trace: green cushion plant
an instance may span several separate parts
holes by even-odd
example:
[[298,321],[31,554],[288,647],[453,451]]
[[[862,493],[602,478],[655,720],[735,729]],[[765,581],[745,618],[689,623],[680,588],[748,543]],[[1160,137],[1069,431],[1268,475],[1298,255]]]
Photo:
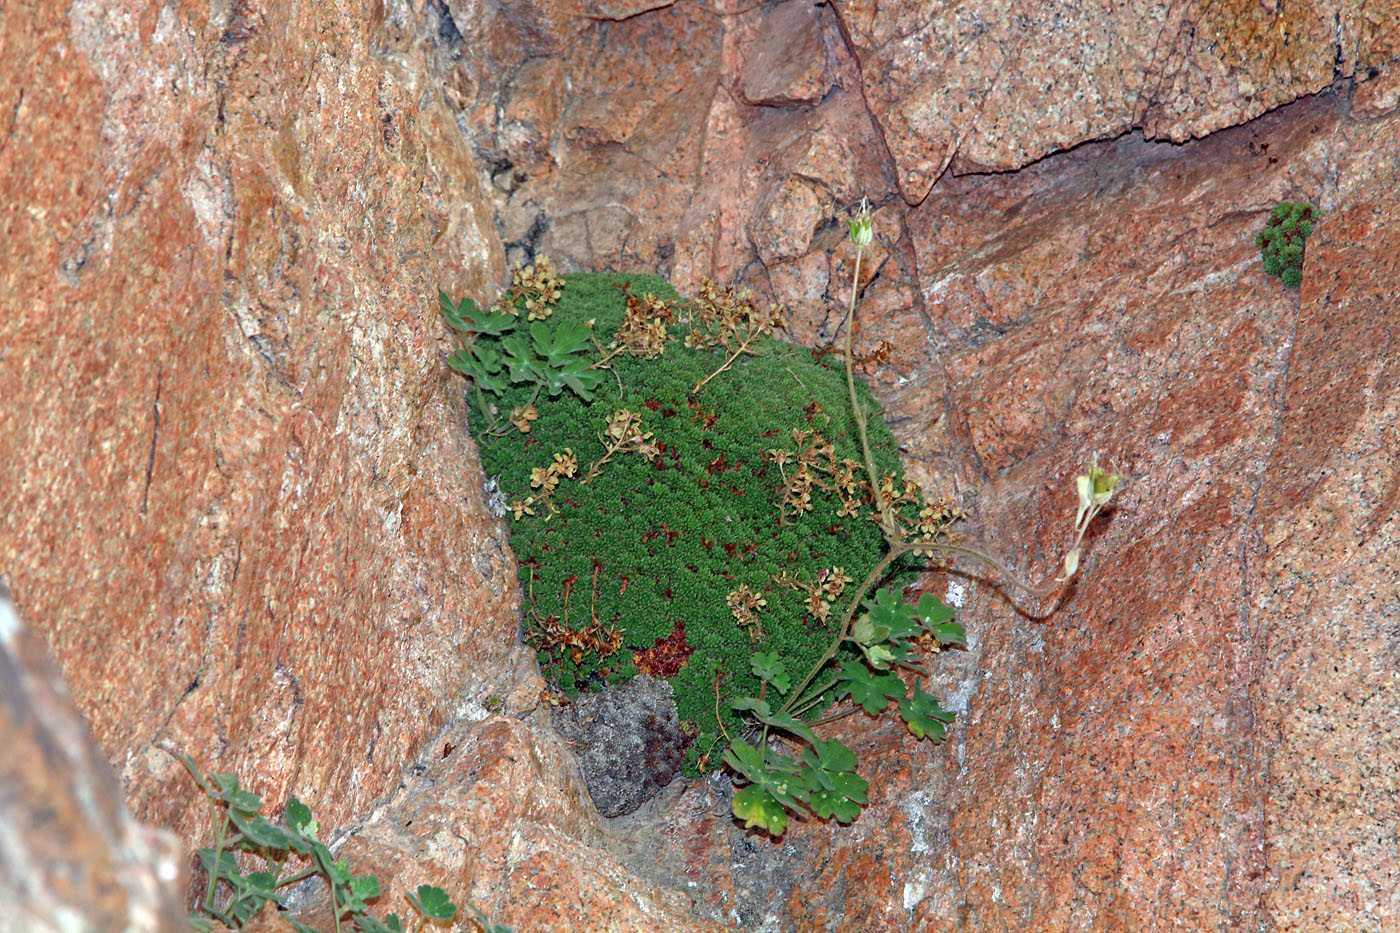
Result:
[[1280,278],[1286,287],[1297,288],[1301,284],[1305,239],[1313,230],[1316,211],[1309,203],[1282,202],[1273,209],[1269,219],[1256,236],[1256,244],[1260,249],[1266,273]]
[[[532,327],[570,332],[589,323],[601,358],[613,354],[605,365],[588,371],[587,393],[563,392],[543,403],[540,383],[530,377],[470,398],[483,464],[511,503],[512,543],[518,562],[528,641],[538,647],[544,675],[569,695],[651,672],[673,683],[680,719],[694,736],[686,762],[691,771],[720,763],[715,751],[722,732],[743,725],[730,700],[761,688],[749,658],[758,649],[776,653],[794,667],[814,663],[834,636],[831,604],[853,580],[861,579],[884,555],[881,530],[864,509],[843,515],[842,501],[818,488],[788,489],[806,457],[855,468],[862,457],[842,371],[808,351],[770,336],[772,317],[741,296],[706,289],[697,303],[683,302],[667,281],[652,276],[568,275],[550,316]],[[877,467],[898,473],[896,444],[881,420],[872,431]],[[649,321],[666,329],[667,337],[635,352],[614,352]],[[723,340],[724,316],[754,325]],[[856,387],[863,404],[875,407],[862,381]],[[805,474],[830,484],[814,467]]]
[[[488,310],[440,295],[442,312],[463,346],[448,362],[473,381],[471,418],[486,467],[506,494],[525,601],[526,629],[547,677],[571,694],[647,672],[674,684],[679,714],[694,737],[686,763],[692,772],[724,764],[743,785],[730,807],[745,824],[781,836],[792,812],[849,822],[858,816],[869,789],[851,749],[814,729],[857,710],[876,717],[893,705],[914,737],[940,742],[954,716],[921,688],[923,658],[966,640],[950,609],[930,594],[905,602],[899,578],[928,558],[969,558],[997,571],[1007,585],[1040,597],[1060,594],[1077,571],[1086,528],[1111,499],[1121,478],[1095,466],[1076,479],[1079,507],[1061,575],[1045,588],[1030,587],[982,549],[948,536],[955,512],[902,477],[891,435],[865,385],[854,376],[855,284],[846,318],[841,372],[813,353],[772,338],[781,310],[759,311],[748,297],[705,286],[693,300],[681,300],[663,279],[582,275],[560,282],[543,261],[515,272],[510,291]],[[855,282],[873,233],[865,202],[848,224],[856,251]],[[848,696],[851,706],[817,720],[824,706]]]

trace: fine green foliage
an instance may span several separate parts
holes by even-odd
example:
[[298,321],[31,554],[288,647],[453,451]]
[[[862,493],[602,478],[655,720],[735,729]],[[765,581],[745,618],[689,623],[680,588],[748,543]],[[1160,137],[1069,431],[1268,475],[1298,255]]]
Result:
[[[406,898],[420,915],[416,925],[392,912],[382,919],[372,916],[368,903],[381,894],[377,877],[354,875],[345,860],[335,860],[326,845],[317,838],[319,826],[308,808],[295,797],[287,799],[280,826],[262,818],[260,796],[244,788],[234,774],[203,775],[189,756],[178,757],[208,797],[215,844],[197,850],[196,856],[207,880],[204,896],[188,919],[194,930],[209,932],[215,919],[231,930],[243,928],[268,902],[280,909],[287,905],[281,889],[319,874],[331,891],[333,930],[369,933],[416,933],[432,922],[435,930],[456,918],[457,908],[442,889],[424,884]],[[509,928],[493,922],[471,904],[480,933],[511,933]],[[245,872],[239,862],[239,853],[261,859],[265,869]],[[318,933],[316,928],[297,920],[289,921],[297,933]]]
[[[692,774],[722,762],[742,785],[730,805],[745,826],[780,836],[796,812],[847,824],[858,816],[869,791],[851,748],[813,729],[857,710],[876,717],[893,704],[915,738],[941,742],[954,716],[920,685],[922,656],[965,644],[965,632],[948,607],[929,593],[905,602],[899,583],[926,558],[969,558],[1000,573],[1007,584],[1038,597],[1058,594],[1078,570],[1085,530],[1110,501],[1121,478],[1095,466],[1076,479],[1079,507],[1062,574],[1048,588],[1032,588],[984,550],[951,538],[947,529],[959,516],[944,500],[930,501],[900,470],[894,441],[864,383],[856,379],[852,336],[861,260],[874,235],[866,203],[848,226],[857,254],[840,372],[823,364],[824,353],[810,353],[771,338],[780,312],[758,313],[746,298],[705,285],[695,299],[682,302],[663,279],[579,275],[535,302],[531,315],[553,316],[577,348],[584,328],[592,330],[596,359],[574,372],[612,375],[536,409],[543,383],[533,378],[490,381],[505,365],[485,373],[494,402],[477,389],[472,414],[485,466],[508,497],[529,638],[547,677],[570,695],[646,673],[670,679],[684,727],[694,736],[685,764]],[[477,344],[503,337],[506,323],[474,318]],[[823,707],[849,696],[851,707],[813,722]],[[514,431],[496,429],[507,405]]]
[[1315,219],[1315,209],[1308,203],[1282,202],[1274,208],[1268,221],[1256,237],[1256,245],[1260,248],[1265,270],[1270,275],[1280,277],[1285,287],[1296,288],[1301,284],[1305,239],[1312,232]]
[[[685,760],[690,773],[717,765],[723,732],[743,725],[728,700],[759,689],[749,656],[758,648],[796,667],[814,662],[831,640],[830,601],[850,579],[862,578],[882,556],[881,528],[865,514],[843,514],[840,497],[794,486],[803,458],[854,462],[861,457],[842,374],[806,350],[751,331],[737,332],[725,345],[722,324],[696,334],[702,324],[663,278],[570,275],[553,310],[551,322],[589,322],[608,369],[590,397],[568,393],[537,406],[530,384],[510,385],[494,406],[473,394],[472,426],[498,422],[501,411],[532,412],[525,431],[478,432],[483,463],[512,504],[512,539],[525,600],[527,640],[537,647],[544,675],[570,695],[647,672],[671,680],[684,726],[696,737]],[[665,345],[638,340],[640,307],[650,307],[657,322],[675,313]],[[898,471],[894,440],[881,421],[873,434],[879,468]],[[606,352],[628,341],[651,354]],[[874,411],[874,404],[862,383],[859,397]]]

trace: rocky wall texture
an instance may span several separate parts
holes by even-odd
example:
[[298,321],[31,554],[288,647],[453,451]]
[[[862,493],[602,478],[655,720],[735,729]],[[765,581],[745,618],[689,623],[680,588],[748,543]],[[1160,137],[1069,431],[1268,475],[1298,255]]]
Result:
[[1110,138],[1137,127],[1150,139],[1185,140],[1246,121],[1294,99],[1320,91],[1339,78],[1359,76],[1400,56],[1400,24],[1394,4],[1367,2],[1192,2],[1169,5],[1149,1],[1096,6],[1073,2],[935,3],[883,4],[872,0],[835,0],[860,65],[867,101],[897,166],[901,193],[910,204],[921,203],[946,167],[966,171],[1014,169],[1087,140]]
[[[776,914],[796,930],[1387,930],[1400,914],[1394,882],[1400,851],[1392,774],[1400,760],[1395,634],[1400,630],[1393,283],[1400,228],[1391,193],[1400,182],[1400,105],[1390,77],[1348,94],[1326,94],[1183,147],[1129,137],[1053,157],[1013,175],[944,179],[907,219],[898,243],[916,302],[866,314],[860,340],[898,344],[881,392],[915,471],[976,509],[974,533],[1032,577],[1052,576],[1073,511],[1072,473],[1095,456],[1131,478],[1116,507],[1092,536],[1081,583],[1048,619],[1024,614],[979,581],[954,574],[930,583],[960,605],[970,650],[941,657],[934,687],[960,715],[943,748],[915,742],[897,723],[846,720],[837,728],[873,778],[872,804],[853,826],[794,825],[781,843],[757,847],[707,820],[709,788],[691,790],[691,814],[665,836],[694,877],[719,874],[713,906],[745,902],[743,874],[768,872],[786,881],[747,899],[750,912]],[[1265,275],[1253,237],[1276,202],[1310,199],[1324,216],[1310,241],[1301,292]]]
[[0,854],[0,932],[23,933],[58,927],[74,930],[122,929],[134,933],[178,933],[189,928],[177,903],[184,859],[174,835],[134,821],[126,810],[115,774],[93,741],[41,639],[20,623],[4,587],[0,584],[0,748]]
[[[1400,91],[1394,5],[1124,8],[769,3],[699,5],[650,0],[426,0],[354,5],[87,1],[8,14],[0,38],[0,301],[0,572],[55,657],[138,816],[199,836],[191,784],[165,750],[190,751],[207,769],[237,771],[271,802],[295,792],[392,891],[437,880],[521,929],[1387,929],[1395,918],[1395,555],[1393,296]],[[1083,583],[1049,619],[1030,619],[977,581],[954,576],[929,583],[961,602],[971,650],[947,656],[934,684],[961,715],[942,749],[855,718],[838,727],[878,779],[872,806],[851,828],[797,823],[777,845],[732,825],[723,780],[674,790],[621,821],[601,822],[548,718],[530,656],[517,645],[514,568],[485,497],[432,302],[436,286],[487,298],[510,261],[545,252],[562,265],[744,282],[791,305],[793,337],[817,345],[838,336],[853,260],[836,214],[865,194],[876,203],[877,240],[862,275],[860,345],[892,344],[890,363],[872,375],[915,472],[977,513],[972,532],[1033,577],[1053,572],[1072,507],[1070,478],[1094,454],[1132,480],[1090,546]],[[1252,238],[1273,203],[1307,198],[1322,210],[1298,293],[1264,276]]]
[[443,0],[439,23],[453,63],[447,79],[460,125],[478,153],[496,203],[502,240],[514,261],[542,251],[566,267],[659,270],[690,286],[704,278],[743,279],[791,304],[830,299],[828,276],[807,255],[835,230],[832,217],[861,197],[919,205],[943,173],[1015,170],[1051,153],[1138,129],[1148,138],[1180,142],[1247,120],[1347,77],[1365,81],[1400,55],[1400,7],[1391,1],[1087,5],[1076,3],[877,3],[872,0],[688,3],[659,0],[609,4],[567,0],[518,0],[506,3]]
[[[503,282],[503,254],[471,149],[458,131],[442,82],[443,45],[431,2],[353,6],[92,2],[8,10],[0,40],[0,282],[0,575],[55,659],[137,816],[177,830],[189,845],[208,843],[207,811],[173,752],[189,753],[206,772],[235,772],[273,808],[293,793],[309,804],[336,846],[456,744],[454,781],[479,774],[484,809],[457,814],[474,835],[439,864],[425,848],[404,876],[347,848],[360,872],[382,871],[384,911],[406,909],[395,883],[437,882],[493,911],[537,903],[545,869],[569,864],[573,917],[609,915],[620,887],[637,889],[638,910],[678,911],[687,897],[656,894],[595,847],[603,834],[571,756],[547,729],[511,718],[534,712],[542,686],[531,653],[519,644],[516,576],[502,524],[491,515],[436,305],[437,287],[487,300]],[[520,856],[516,836],[538,826],[538,858]],[[31,688],[5,677],[3,687],[36,704]],[[23,750],[18,765],[42,771],[45,761]],[[95,906],[118,929],[117,906]]]
[[443,365],[434,291],[440,285],[485,296],[501,279],[502,259],[472,161],[430,77],[419,10],[359,8],[342,17],[317,4],[77,3],[7,11],[0,71],[0,215],[4,313],[0,325],[0,566],[28,620],[45,637],[137,813],[196,837],[204,826],[191,781],[164,748],[190,753],[208,771],[235,771],[272,802],[297,793],[332,827],[396,787],[406,762],[467,701],[488,691],[509,694],[517,672],[514,575],[499,524],[488,515],[456,391]]

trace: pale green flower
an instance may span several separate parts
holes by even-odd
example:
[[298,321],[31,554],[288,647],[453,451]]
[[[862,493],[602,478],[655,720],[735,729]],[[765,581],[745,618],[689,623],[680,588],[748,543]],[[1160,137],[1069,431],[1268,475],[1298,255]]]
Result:
[[870,211],[867,198],[862,198],[860,208],[856,214],[847,221],[849,229],[851,242],[859,248],[863,249],[871,243],[873,237]]

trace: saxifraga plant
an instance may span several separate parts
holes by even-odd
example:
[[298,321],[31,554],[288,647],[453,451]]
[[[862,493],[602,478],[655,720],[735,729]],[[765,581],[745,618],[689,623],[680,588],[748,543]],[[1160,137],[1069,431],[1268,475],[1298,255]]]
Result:
[[[776,652],[791,664],[815,663],[832,636],[831,603],[880,559],[881,531],[864,517],[854,473],[862,456],[843,373],[804,349],[772,338],[778,315],[737,294],[707,287],[691,302],[682,301],[663,278],[572,275],[540,326],[563,328],[589,322],[596,344],[589,392],[565,391],[548,400],[529,378],[469,395],[484,467],[511,501],[512,543],[519,563],[528,634],[547,678],[570,694],[648,673],[671,680],[680,718],[694,737],[686,755],[690,773],[717,766],[724,733],[743,724],[726,699],[762,689],[749,661],[754,649]],[[898,470],[894,439],[881,420],[871,431],[872,457],[891,475]],[[462,334],[474,353],[491,353],[499,339],[486,329]],[[844,499],[821,490],[843,483]],[[858,396],[873,406],[863,383],[856,383]],[[480,316],[469,303],[463,321]]]
[[[430,923],[436,930],[456,919],[458,908],[441,888],[424,884],[406,898],[420,917],[415,925],[392,912],[382,919],[372,916],[368,903],[381,893],[377,877],[353,875],[346,861],[334,859],[326,845],[316,837],[320,827],[308,808],[294,796],[287,799],[280,826],[261,817],[262,802],[258,795],[242,787],[234,774],[203,775],[190,756],[179,755],[179,759],[206,794],[209,806],[214,845],[198,849],[195,854],[207,878],[205,893],[187,919],[195,930],[208,933],[216,920],[229,929],[242,929],[270,902],[281,910],[286,906],[283,888],[319,874],[327,883],[331,896],[331,921],[336,932],[355,930],[364,933],[419,933]],[[495,923],[474,905],[468,904],[480,933],[512,933],[509,927]],[[246,872],[240,867],[239,852],[265,861],[266,869]],[[316,928],[293,918],[290,925],[300,933],[320,933]]]
[[[857,816],[869,789],[850,748],[813,730],[858,708],[875,717],[893,702],[913,735],[939,742],[954,717],[920,686],[922,655],[965,643],[951,610],[930,593],[908,604],[899,585],[926,559],[971,559],[997,570],[1009,586],[1040,597],[1054,595],[1077,572],[1086,527],[1109,502],[1121,478],[1094,467],[1076,479],[1080,505],[1061,576],[1047,587],[1032,588],[987,552],[949,535],[957,515],[944,500],[929,501],[900,471],[894,441],[864,383],[856,378],[853,336],[860,266],[873,232],[865,203],[849,227],[858,254],[847,316],[843,373],[768,335],[781,316],[760,314],[745,300],[707,285],[694,302],[679,301],[662,279],[576,276],[550,294],[563,314],[611,340],[592,338],[599,359],[573,371],[597,377],[537,410],[542,386],[553,385],[522,368],[518,379],[488,381],[494,402],[477,390],[474,408],[485,467],[514,493],[512,535],[526,598],[527,629],[547,676],[571,693],[647,672],[672,680],[682,721],[697,734],[687,761],[693,773],[722,761],[744,783],[731,805],[744,824],[781,836],[794,811],[848,822]],[[477,313],[452,320],[468,354],[489,359],[508,322],[471,329]],[[526,311],[518,281],[495,311],[516,318]],[[847,696],[852,709],[811,721],[827,705]],[[674,330],[688,331],[683,347],[668,347]],[[516,432],[498,428],[506,409]]]
[[1269,219],[1256,236],[1256,244],[1260,249],[1266,273],[1280,278],[1286,287],[1297,288],[1301,283],[1306,238],[1313,230],[1316,211],[1309,203],[1282,202],[1273,209]]

